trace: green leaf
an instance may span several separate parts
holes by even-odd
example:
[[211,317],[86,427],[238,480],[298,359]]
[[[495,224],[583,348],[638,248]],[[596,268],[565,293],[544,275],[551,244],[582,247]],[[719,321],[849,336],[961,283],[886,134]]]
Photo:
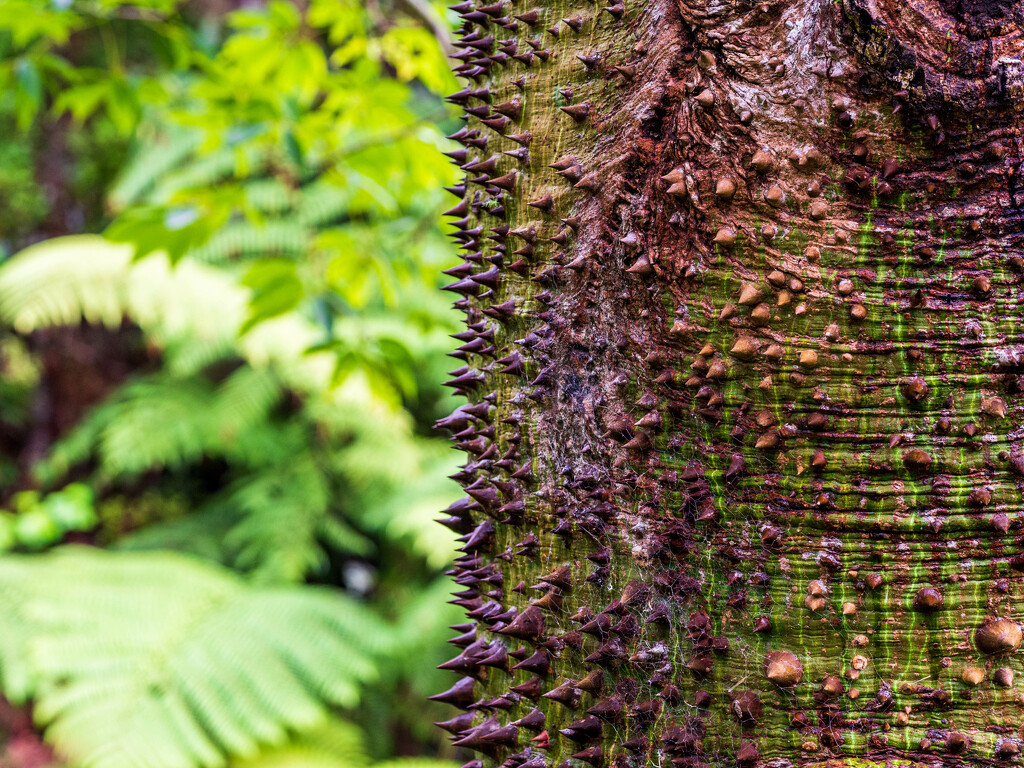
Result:
[[135,247],[136,258],[140,258],[156,251],[166,252],[172,263],[176,263],[188,252],[204,244],[223,223],[228,215],[224,210],[217,213],[201,210],[195,205],[182,206],[142,206],[130,209],[121,214],[106,230],[105,235],[110,241],[132,243]]
[[291,741],[276,748],[267,750],[252,758],[231,763],[231,768],[367,768],[369,763],[361,730],[354,724],[333,717],[321,726],[299,734]]
[[17,543],[16,528],[17,519],[14,515],[0,512],[0,552],[6,552],[13,548]]
[[232,763],[230,768],[456,768],[457,763],[429,758],[399,758],[371,764],[366,752],[364,735],[357,726],[339,718],[332,718],[321,726],[296,735],[292,741],[277,748],[264,751],[253,758]]
[[289,457],[286,463],[264,467],[252,474],[241,477],[229,490],[222,502],[238,514],[239,522],[224,536],[224,545],[232,552],[234,566],[245,571],[251,571],[253,580],[270,583],[299,581],[309,574],[325,571],[327,564],[327,554],[320,545],[320,540],[327,541],[341,551],[351,554],[368,555],[372,550],[372,543],[349,526],[330,517],[331,492],[323,472],[312,455],[300,453]]
[[252,297],[250,303],[250,314],[242,329],[243,333],[263,321],[286,313],[298,306],[305,293],[302,281],[298,276],[295,262],[283,259],[262,259],[251,266],[243,279],[243,284],[252,289]]
[[227,755],[255,755],[261,745],[285,743],[290,731],[312,728],[324,721],[329,706],[354,706],[360,685],[374,677],[373,656],[389,648],[388,631],[364,608],[339,593],[311,587],[269,589],[249,586],[228,571],[178,555],[152,553],[138,554],[64,547],[45,555],[0,557],[0,671],[4,694],[15,700],[35,699],[34,718],[60,753],[85,768],[122,768],[140,765],[162,768],[223,765]]
[[60,491],[48,494],[42,501],[42,506],[48,516],[63,533],[71,531],[85,531],[94,527],[98,523],[93,503],[93,493],[91,488],[81,483],[72,483]]
[[18,124],[23,130],[29,127],[42,105],[43,91],[42,77],[38,68],[32,59],[25,57],[20,57],[15,61],[14,70],[18,86],[17,103],[17,112]]
[[15,526],[15,536],[18,544],[29,549],[40,549],[54,543],[60,538],[62,531],[46,510],[41,507],[36,507],[17,515]]

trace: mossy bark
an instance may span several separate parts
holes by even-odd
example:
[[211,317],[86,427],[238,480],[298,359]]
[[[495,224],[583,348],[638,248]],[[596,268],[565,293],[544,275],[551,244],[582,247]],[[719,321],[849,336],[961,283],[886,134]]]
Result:
[[457,478],[469,493],[446,522],[466,536],[455,572],[470,619],[450,668],[466,676],[441,698],[468,710],[445,726],[487,765],[567,766],[869,764],[955,765],[1018,761],[1021,722],[1020,600],[1024,587],[1021,529],[1024,350],[1020,328],[1024,189],[1020,189],[1024,14],[1019,3],[996,0],[664,0],[603,6],[519,1],[479,6],[465,1],[460,71],[470,84],[452,99],[468,109],[455,158],[468,174],[454,218],[466,261],[451,271],[468,324],[452,384],[470,400],[445,421],[469,461]]

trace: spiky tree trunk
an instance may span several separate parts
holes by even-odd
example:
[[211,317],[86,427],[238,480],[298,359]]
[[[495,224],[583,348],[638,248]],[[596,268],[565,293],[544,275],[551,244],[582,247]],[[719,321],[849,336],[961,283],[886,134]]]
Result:
[[458,71],[472,82],[453,98],[469,115],[453,157],[468,174],[454,216],[467,261],[452,271],[468,325],[453,383],[471,401],[444,421],[470,459],[459,477],[469,494],[446,522],[466,536],[455,573],[472,623],[452,642],[463,651],[446,666],[465,676],[440,698],[468,710],[443,725],[490,766],[796,765],[855,758],[860,766],[918,762],[933,766],[1017,761],[1022,694],[1016,682],[1024,573],[1019,512],[1024,482],[1020,275],[1024,265],[1024,190],[1018,190],[1024,82],[1024,11],[1018,0],[631,0],[603,8],[548,0],[476,6],[469,0],[455,7],[465,20]]

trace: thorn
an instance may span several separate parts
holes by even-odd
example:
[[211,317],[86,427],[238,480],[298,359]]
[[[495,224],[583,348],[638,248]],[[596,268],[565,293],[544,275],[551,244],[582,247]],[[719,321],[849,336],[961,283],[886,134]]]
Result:
[[642,254],[631,267],[629,267],[626,271],[633,274],[644,275],[652,274],[654,270],[649,259],[646,254]]
[[[522,669],[529,672],[544,676],[548,675],[550,671],[550,656],[545,650],[539,650],[531,656],[525,659],[511,668],[514,670]],[[528,611],[535,607],[531,606]],[[539,609],[536,610],[540,613]]]
[[524,146],[517,149],[504,151],[502,154],[512,157],[525,164],[529,164],[529,159],[530,157],[528,148]]
[[537,640],[544,634],[544,616],[542,611],[534,606],[530,606],[507,626],[500,630],[500,634],[525,640]]
[[510,192],[514,190],[519,173],[516,171],[512,171],[509,173],[504,175],[490,180],[488,185],[503,189]]
[[548,194],[536,200],[528,202],[528,205],[549,214],[554,209],[554,202],[553,197],[549,194]]
[[474,717],[473,712],[468,712],[456,716],[450,720],[436,722],[433,724],[453,734],[457,735],[471,727]]
[[599,173],[595,171],[582,176],[572,187],[585,190],[594,193],[598,192],[601,188],[601,177]]
[[582,123],[586,121],[590,114],[591,108],[589,101],[576,105],[571,105],[559,108],[560,110],[572,117],[575,122]]
[[504,134],[504,133],[511,121],[508,117],[501,116],[484,119],[480,121],[489,128],[500,134]]
[[464,708],[475,701],[474,690],[475,680],[471,677],[464,677],[449,689],[441,693],[428,697],[429,700],[450,704],[457,707]]
[[599,745],[594,745],[571,755],[574,758],[590,764],[598,768],[603,764],[603,748]]
[[540,13],[536,8],[525,13],[515,15],[513,17],[531,27],[536,26],[540,21]]
[[538,708],[534,708],[533,710],[523,717],[513,722],[511,724],[524,728],[537,731],[543,728],[545,721],[545,715],[543,711]]
[[520,98],[514,96],[514,98],[500,104],[493,106],[493,111],[513,120],[519,120],[522,112],[522,102]]

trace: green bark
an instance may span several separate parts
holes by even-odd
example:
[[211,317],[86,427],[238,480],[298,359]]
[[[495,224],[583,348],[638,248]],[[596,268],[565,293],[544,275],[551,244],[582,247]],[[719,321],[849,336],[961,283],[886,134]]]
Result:
[[470,459],[460,477],[469,495],[447,522],[468,537],[456,574],[476,629],[455,642],[464,652],[449,666],[468,675],[455,698],[471,713],[447,725],[463,746],[479,750],[486,765],[753,765],[1012,762],[1018,754],[1022,571],[1019,512],[1024,471],[1019,425],[1024,351],[1019,336],[1022,223],[1018,189],[1024,17],[1018,6],[996,0],[655,2],[624,7],[564,4],[456,6],[465,19],[461,72],[473,80],[454,100],[469,109],[456,160],[467,172],[466,196],[453,212],[467,262],[453,271],[468,325],[453,385],[471,400],[445,423]]

